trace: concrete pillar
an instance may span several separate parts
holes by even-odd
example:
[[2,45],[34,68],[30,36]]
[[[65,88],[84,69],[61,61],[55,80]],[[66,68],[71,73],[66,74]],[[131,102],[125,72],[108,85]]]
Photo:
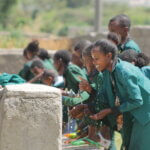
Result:
[[62,150],[62,114],[61,95],[58,89],[42,85],[30,84],[21,84],[19,85],[10,85],[5,87],[2,93],[0,101],[0,150]]

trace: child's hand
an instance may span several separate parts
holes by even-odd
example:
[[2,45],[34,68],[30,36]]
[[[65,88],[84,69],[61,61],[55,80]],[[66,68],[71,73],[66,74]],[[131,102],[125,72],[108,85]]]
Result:
[[85,109],[84,110],[84,114],[87,115],[91,115],[92,114],[90,110],[87,108]]
[[84,104],[79,104],[81,105],[78,105],[74,107],[70,110],[70,115],[74,118],[76,118],[82,111],[83,113],[84,108],[88,107]]
[[90,118],[94,120],[100,120],[107,116],[108,115],[112,113],[112,110],[110,108],[106,108],[108,109],[105,109],[94,115],[91,115]]
[[91,93],[92,89],[88,81],[80,77],[78,78],[82,81],[79,83],[79,87],[81,91],[86,91],[90,93]]
[[63,96],[67,96],[68,95],[66,91],[61,89],[61,93]]

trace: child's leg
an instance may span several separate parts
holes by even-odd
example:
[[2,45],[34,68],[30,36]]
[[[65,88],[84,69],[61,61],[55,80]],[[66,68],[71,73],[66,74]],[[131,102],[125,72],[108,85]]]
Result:
[[97,135],[96,132],[97,134],[97,130],[96,126],[94,126],[90,125],[88,128],[88,138],[94,141],[98,142],[100,139]]

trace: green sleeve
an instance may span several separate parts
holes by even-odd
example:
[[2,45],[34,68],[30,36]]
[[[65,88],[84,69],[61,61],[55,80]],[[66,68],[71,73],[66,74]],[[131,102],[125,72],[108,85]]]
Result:
[[87,80],[86,76],[83,72],[79,70],[77,70],[73,69],[75,70],[71,69],[68,73],[70,77],[70,78],[73,82],[74,84],[78,84],[81,80],[80,81],[79,77],[83,77],[82,78]]
[[63,97],[63,105],[69,106],[73,106],[81,103],[87,100],[88,100],[88,99],[90,95],[86,92],[84,91],[80,93],[80,97],[73,97],[75,98],[66,96]]
[[43,61],[44,68],[46,69],[55,70],[54,65],[53,67],[53,63],[51,59],[47,59]]
[[122,113],[123,112],[131,111],[141,106],[142,104],[143,106],[143,100],[142,98],[140,89],[137,82],[138,82],[138,81],[137,77],[133,74],[129,73],[126,71],[127,72],[123,72],[122,76],[123,76],[122,80],[119,81],[122,81],[122,85],[124,85],[126,90],[127,90],[127,93],[129,98],[127,98],[125,102],[123,102],[119,107],[119,109]]
[[19,74],[23,79],[27,80],[28,79],[27,76],[30,70],[30,67],[29,66],[25,64],[23,68],[19,73]]

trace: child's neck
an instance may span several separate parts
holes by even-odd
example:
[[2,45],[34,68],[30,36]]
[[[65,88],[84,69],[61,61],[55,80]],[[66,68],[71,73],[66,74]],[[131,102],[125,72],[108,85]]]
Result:
[[122,37],[121,42],[121,44],[125,44],[128,38],[129,38],[129,34],[126,35],[128,36]]
[[108,71],[113,72],[116,64],[117,62],[117,58],[113,59],[115,60],[111,60],[107,68]]
[[59,70],[59,75],[63,75],[67,67],[66,65],[62,65]]

